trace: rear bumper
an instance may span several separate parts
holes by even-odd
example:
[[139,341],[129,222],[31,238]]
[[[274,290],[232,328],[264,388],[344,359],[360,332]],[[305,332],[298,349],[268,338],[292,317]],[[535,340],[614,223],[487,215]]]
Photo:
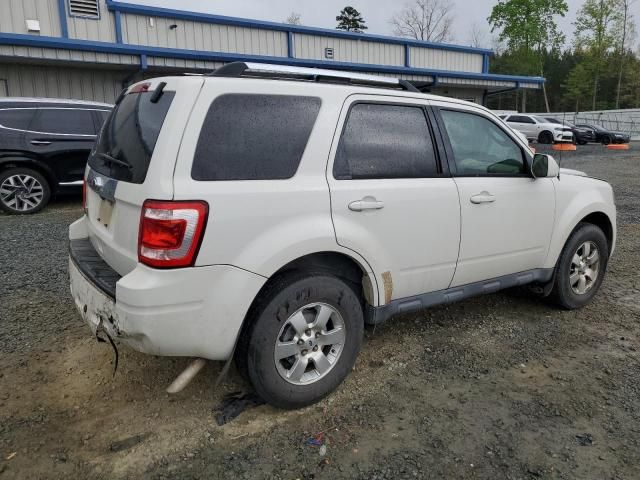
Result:
[[[245,316],[251,303],[265,282],[265,278],[235,267],[223,265],[167,270],[158,270],[139,265],[127,275],[120,277],[113,270],[110,275],[104,269],[104,265],[97,265],[96,253],[89,251],[87,238],[84,247],[84,256],[78,254],[77,248],[71,250],[69,264],[71,292],[79,312],[94,334],[99,327],[104,330],[113,338],[143,353],[165,356],[192,356],[224,361],[230,356]],[[114,285],[114,295],[110,294],[109,280]]]

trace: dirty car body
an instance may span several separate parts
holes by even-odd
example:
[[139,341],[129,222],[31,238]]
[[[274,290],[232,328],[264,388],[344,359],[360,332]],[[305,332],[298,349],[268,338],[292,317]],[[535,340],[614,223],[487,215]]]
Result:
[[[547,294],[554,293],[565,308],[579,308],[594,296],[615,246],[615,208],[610,185],[577,172],[560,172],[552,157],[533,155],[525,142],[486,108],[465,102],[402,89],[397,80],[358,76],[349,84],[318,81],[318,76],[346,78],[346,73],[242,64],[212,76],[164,77],[133,85],[122,95],[99,137],[87,166],[85,215],[69,227],[71,291],[79,311],[94,333],[101,331],[138,351],[156,355],[200,357],[213,360],[236,359],[262,398],[279,407],[294,408],[318,401],[337,387],[351,369],[361,344],[363,324],[380,322],[399,312],[411,311],[517,285],[534,284]],[[260,78],[245,73],[262,69]]]

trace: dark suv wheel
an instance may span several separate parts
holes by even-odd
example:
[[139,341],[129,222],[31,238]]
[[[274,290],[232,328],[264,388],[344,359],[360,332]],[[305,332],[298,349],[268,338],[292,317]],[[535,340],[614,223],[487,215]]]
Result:
[[567,309],[575,309],[583,307],[594,297],[601,285],[604,277],[608,261],[608,242],[602,230],[593,224],[581,223],[574,230],[564,247],[558,261],[556,275],[551,297],[559,305]]
[[246,373],[258,395],[271,405],[287,409],[299,408],[317,402],[333,391],[344,379],[352,369],[362,343],[364,321],[361,301],[353,287],[343,280],[327,273],[319,273],[305,276],[297,275],[282,278],[274,282],[265,293],[255,311],[250,327],[243,332],[238,351],[237,363]]
[[554,140],[553,134],[548,131],[544,131],[539,134],[538,141],[541,144],[552,144]]
[[6,212],[12,214],[28,214],[35,213],[43,209],[49,201],[51,194],[50,186],[45,177],[38,172],[28,168],[12,167],[0,172],[0,208]]
[[612,140],[610,136],[608,135],[606,135],[602,137],[602,143],[603,145],[607,145],[611,144]]

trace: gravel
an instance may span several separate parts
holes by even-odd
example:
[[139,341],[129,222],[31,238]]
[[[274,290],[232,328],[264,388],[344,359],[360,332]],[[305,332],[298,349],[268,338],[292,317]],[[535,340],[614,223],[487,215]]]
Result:
[[[181,395],[169,396],[163,390],[189,359],[156,358],[121,348],[120,372],[113,378],[111,348],[94,342],[77,314],[67,290],[67,225],[81,214],[78,198],[58,200],[39,215],[20,217],[0,215],[1,275],[0,304],[0,478],[145,478],[400,479],[404,478],[607,479],[640,479],[640,277],[636,271],[640,261],[640,144],[627,152],[609,151],[600,146],[579,147],[578,153],[563,153],[562,166],[583,170],[613,183],[619,212],[619,242],[600,295],[581,311],[560,311],[520,288],[400,317],[366,332],[365,344],[353,373],[337,391],[317,405],[293,412],[279,411],[265,405],[251,408],[223,427],[217,426],[214,409],[225,394],[249,388],[234,371],[216,392],[212,385],[222,365],[212,362]],[[306,443],[309,438],[322,438],[322,446]]]

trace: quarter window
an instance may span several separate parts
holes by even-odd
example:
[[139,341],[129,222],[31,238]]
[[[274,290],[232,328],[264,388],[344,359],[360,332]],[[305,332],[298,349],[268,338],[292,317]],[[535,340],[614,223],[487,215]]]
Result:
[[219,97],[212,103],[206,116],[199,137],[193,162],[191,175],[194,180],[206,181],[221,180],[244,180],[287,179],[293,177],[297,170],[320,109],[321,101],[315,97],[275,95],[228,94]]
[[351,107],[337,151],[333,169],[334,177],[339,180],[356,179],[405,178],[422,178],[436,176],[438,172],[434,148],[430,131],[424,111],[421,107],[360,103]]
[[70,109],[40,109],[38,114],[30,130],[46,133],[57,134],[95,135],[93,120],[90,110]]
[[28,130],[36,111],[35,109],[9,109],[5,110],[0,110],[0,126],[7,128],[21,130]]
[[531,124],[535,124],[535,123],[531,118],[524,116],[513,115],[509,117],[508,122],[521,123]]
[[517,175],[526,173],[523,153],[521,147],[505,132],[494,123],[482,116],[465,112],[446,110],[440,110],[454,155],[457,175],[466,176],[511,175]]

